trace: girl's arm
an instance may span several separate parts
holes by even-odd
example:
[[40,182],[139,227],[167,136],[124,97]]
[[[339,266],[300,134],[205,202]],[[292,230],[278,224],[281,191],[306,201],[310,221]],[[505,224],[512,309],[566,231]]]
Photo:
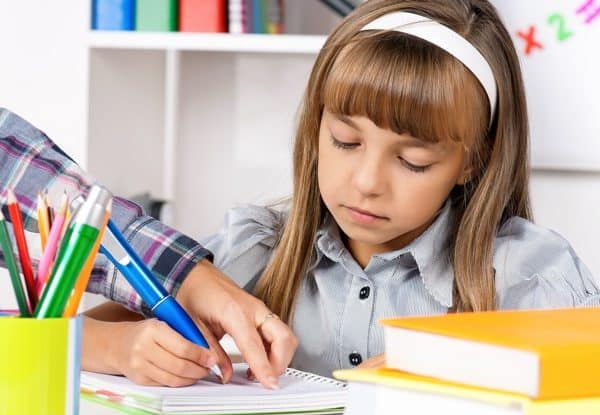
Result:
[[129,310],[120,304],[112,301],[108,301],[99,305],[84,312],[83,314],[94,319],[107,322],[128,321],[139,321],[145,318],[140,314]]
[[86,312],[83,318],[82,357],[82,369],[102,373],[124,375],[136,383],[144,385],[164,385],[176,387],[194,384],[198,380],[208,375],[208,368],[215,363],[215,359],[208,350],[189,342],[165,324],[155,319],[144,320],[139,314],[131,312],[114,303],[106,303]]
[[361,368],[377,368],[384,367],[385,365],[385,354],[381,354],[372,357],[368,359],[362,363],[357,367]]

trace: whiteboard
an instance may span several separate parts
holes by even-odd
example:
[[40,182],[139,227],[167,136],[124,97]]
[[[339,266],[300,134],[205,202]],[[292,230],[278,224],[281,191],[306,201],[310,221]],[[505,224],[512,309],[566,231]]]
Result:
[[600,171],[600,0],[493,0],[508,29],[515,44],[522,67],[529,112],[532,164],[536,168]]

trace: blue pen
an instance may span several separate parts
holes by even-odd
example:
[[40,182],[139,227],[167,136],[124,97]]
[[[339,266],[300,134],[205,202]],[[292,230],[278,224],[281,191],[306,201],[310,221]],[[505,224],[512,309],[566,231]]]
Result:
[[[157,280],[151,271],[132,248],[113,221],[109,219],[107,229],[100,250],[117,268],[151,309],[154,315],[160,320],[165,322],[184,337],[190,341],[209,350],[208,343],[192,319],[179,303],[165,289]],[[210,368],[218,376],[223,377],[217,364]],[[112,238],[114,244],[110,243]]]
[[[165,289],[157,280],[151,271],[137,254],[112,220],[109,219],[106,231],[99,251],[106,256],[124,276],[134,289],[151,309],[154,315],[160,320],[165,322],[172,328],[188,340],[209,350],[209,345],[195,323],[183,308]],[[222,373],[216,364],[210,368],[216,375],[222,378]],[[75,208],[80,200],[76,200],[71,204]]]

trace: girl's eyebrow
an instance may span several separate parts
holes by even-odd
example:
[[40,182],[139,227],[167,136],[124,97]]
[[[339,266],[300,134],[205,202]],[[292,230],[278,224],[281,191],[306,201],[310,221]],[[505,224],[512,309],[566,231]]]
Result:
[[358,124],[354,122],[351,118],[343,114],[334,114],[332,115],[340,121],[346,124],[352,128],[360,132],[362,132],[362,130]]
[[[423,148],[430,149],[435,147],[437,143],[430,142],[420,139],[409,134],[405,134],[406,138],[407,138],[405,142],[403,139],[403,144],[413,147]],[[346,115],[342,114],[335,114],[334,112],[333,116],[342,122],[346,124],[352,128],[362,133],[362,130],[359,125]]]

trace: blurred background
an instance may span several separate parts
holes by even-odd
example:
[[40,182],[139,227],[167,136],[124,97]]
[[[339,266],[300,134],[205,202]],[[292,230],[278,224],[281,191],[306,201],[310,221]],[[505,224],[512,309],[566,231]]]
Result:
[[[256,0],[138,0],[137,8],[132,0],[0,0],[0,105],[19,114],[44,131],[89,172],[118,195],[137,198],[150,212],[198,240],[218,230],[228,207],[244,203],[265,203],[290,194],[291,145],[297,108],[312,65],[326,35],[340,20],[344,10],[360,1],[258,0],[263,14],[247,6]],[[600,1],[551,0],[530,2],[498,0],[494,2],[510,30],[522,63],[531,120],[532,166],[531,191],[536,222],[564,235],[596,276],[600,276],[600,258],[597,239],[600,234],[600,21]],[[13,303],[8,277],[0,273],[0,307]],[[88,297],[86,306],[98,300]]]

